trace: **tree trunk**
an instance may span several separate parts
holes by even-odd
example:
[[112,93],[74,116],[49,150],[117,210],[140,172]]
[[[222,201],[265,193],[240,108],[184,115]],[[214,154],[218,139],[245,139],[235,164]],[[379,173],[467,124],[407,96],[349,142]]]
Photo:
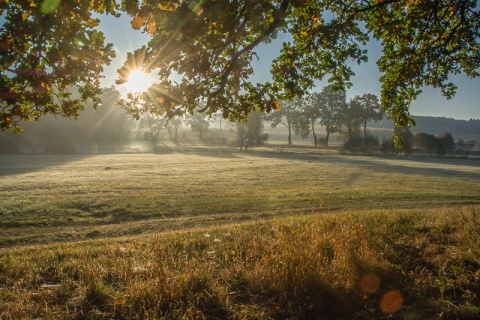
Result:
[[292,139],[291,130],[292,126],[290,117],[290,113],[287,109],[287,120],[288,136],[288,144],[289,146],[292,145]]
[[326,135],[325,142],[326,147],[328,147],[329,137],[330,133],[327,129]]
[[292,145],[292,137],[291,132],[291,128],[289,125],[288,130],[288,144],[289,146]]
[[312,129],[312,133],[314,140],[314,145],[317,146],[317,137],[315,131],[314,121],[313,117],[311,123]]
[[367,137],[367,130],[366,129],[367,125],[367,121],[364,121],[364,136],[366,141]]

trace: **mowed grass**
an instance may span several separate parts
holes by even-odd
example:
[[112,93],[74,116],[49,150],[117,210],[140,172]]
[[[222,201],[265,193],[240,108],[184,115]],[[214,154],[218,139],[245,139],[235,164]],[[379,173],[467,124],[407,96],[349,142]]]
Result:
[[241,153],[224,150],[215,150],[162,154],[122,154],[89,156],[0,156],[0,246],[19,244],[47,243],[53,241],[77,240],[93,237],[133,234],[200,226],[230,223],[266,218],[321,212],[372,209],[415,208],[437,206],[480,204],[480,162],[472,160],[356,157],[330,154],[308,149],[289,149],[289,153],[282,150],[264,149],[257,152]]
[[157,154],[78,156],[0,156],[0,255],[0,319],[388,319],[480,319],[480,170],[478,161],[446,159],[351,157],[310,149],[279,149],[267,148],[244,153],[227,150],[183,150],[177,153]]

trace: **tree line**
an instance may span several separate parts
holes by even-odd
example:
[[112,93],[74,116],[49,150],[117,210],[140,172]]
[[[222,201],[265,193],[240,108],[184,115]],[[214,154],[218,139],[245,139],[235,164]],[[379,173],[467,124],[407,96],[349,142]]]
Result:
[[[368,121],[379,121],[383,119],[384,113],[379,103],[377,96],[367,93],[355,97],[347,102],[346,92],[342,90],[335,90],[331,85],[325,87],[319,92],[309,94],[302,98],[297,99],[293,101],[286,101],[281,103],[281,108],[267,115],[264,120],[270,122],[272,129],[282,124],[288,131],[288,144],[292,145],[292,132],[296,135],[306,138],[312,133],[315,146],[320,145],[328,146],[331,134],[338,133],[342,133],[348,141],[356,139],[363,143],[368,140],[367,125]],[[325,138],[319,138],[315,129],[316,124],[323,126],[326,134]]]
[[[269,114],[258,112],[251,112],[246,121],[226,122],[228,134],[220,136],[208,133],[210,126],[222,116],[201,113],[202,105],[197,106],[192,113],[171,119],[165,116],[142,113],[137,122],[116,104],[121,94],[113,88],[103,88],[100,105],[97,111],[87,104],[78,121],[65,120],[61,121],[54,118],[44,118],[40,121],[26,124],[27,131],[22,135],[8,135],[4,133],[0,137],[0,153],[17,153],[20,146],[32,152],[71,153],[75,152],[75,147],[93,145],[122,148],[128,143],[136,141],[148,141],[154,151],[159,143],[165,142],[164,132],[168,132],[169,138],[176,142],[181,142],[180,131],[184,136],[186,127],[197,134],[200,141],[206,144],[236,145],[241,150],[263,144],[270,138],[264,131],[264,123],[269,123],[272,128],[283,127],[287,129],[287,143],[292,146],[292,136],[297,135],[305,139],[311,134],[314,141],[314,145],[328,147],[332,134],[337,134],[343,142],[341,150],[350,153],[370,153],[374,152],[395,153],[401,152],[408,153],[415,151],[441,156],[454,153],[466,155],[470,154],[475,147],[475,141],[459,139],[457,142],[449,132],[437,135],[421,132],[413,134],[408,128],[395,128],[394,134],[402,140],[404,150],[400,151],[395,149],[393,138],[381,140],[367,131],[367,124],[389,118],[384,113],[376,96],[370,93],[359,95],[347,101],[346,91],[336,90],[331,86],[326,86],[319,92],[314,92],[293,101],[281,101],[276,110]],[[317,132],[320,125],[324,131],[321,135]]]

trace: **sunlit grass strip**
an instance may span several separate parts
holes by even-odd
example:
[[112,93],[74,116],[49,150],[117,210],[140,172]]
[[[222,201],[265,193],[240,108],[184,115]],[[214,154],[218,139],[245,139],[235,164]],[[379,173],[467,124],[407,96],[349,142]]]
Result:
[[203,226],[277,216],[364,209],[421,208],[439,206],[480,205],[480,167],[477,160],[443,159],[358,157],[316,153],[313,149],[308,153],[278,152],[265,148],[265,150],[247,153],[225,152],[220,155],[219,151],[163,154],[113,155],[51,157],[47,156],[0,156],[0,248],[15,245],[64,241],[161,231],[182,227]]
[[166,233],[153,236],[141,236],[63,244],[5,249],[0,252],[0,319],[37,318],[72,319],[80,317],[93,318],[160,318],[169,316],[173,318],[252,319],[306,318],[317,316],[324,318],[353,318],[366,319],[387,317],[391,313],[407,318],[432,318],[441,313],[451,317],[480,317],[480,207],[466,207],[457,209],[359,212],[347,212],[343,214],[306,216],[232,226]]

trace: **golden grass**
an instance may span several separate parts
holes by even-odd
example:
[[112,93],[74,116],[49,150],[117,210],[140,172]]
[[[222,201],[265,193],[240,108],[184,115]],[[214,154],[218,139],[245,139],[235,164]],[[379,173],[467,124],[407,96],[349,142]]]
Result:
[[0,319],[27,318],[74,319],[79,318],[132,318],[287,319],[333,319],[381,319],[393,315],[400,319],[454,318],[480,318],[480,235],[479,231],[480,211],[479,206],[450,209],[358,211],[341,214],[322,214],[270,220],[226,227],[202,228],[152,235],[5,249],[0,254]]

